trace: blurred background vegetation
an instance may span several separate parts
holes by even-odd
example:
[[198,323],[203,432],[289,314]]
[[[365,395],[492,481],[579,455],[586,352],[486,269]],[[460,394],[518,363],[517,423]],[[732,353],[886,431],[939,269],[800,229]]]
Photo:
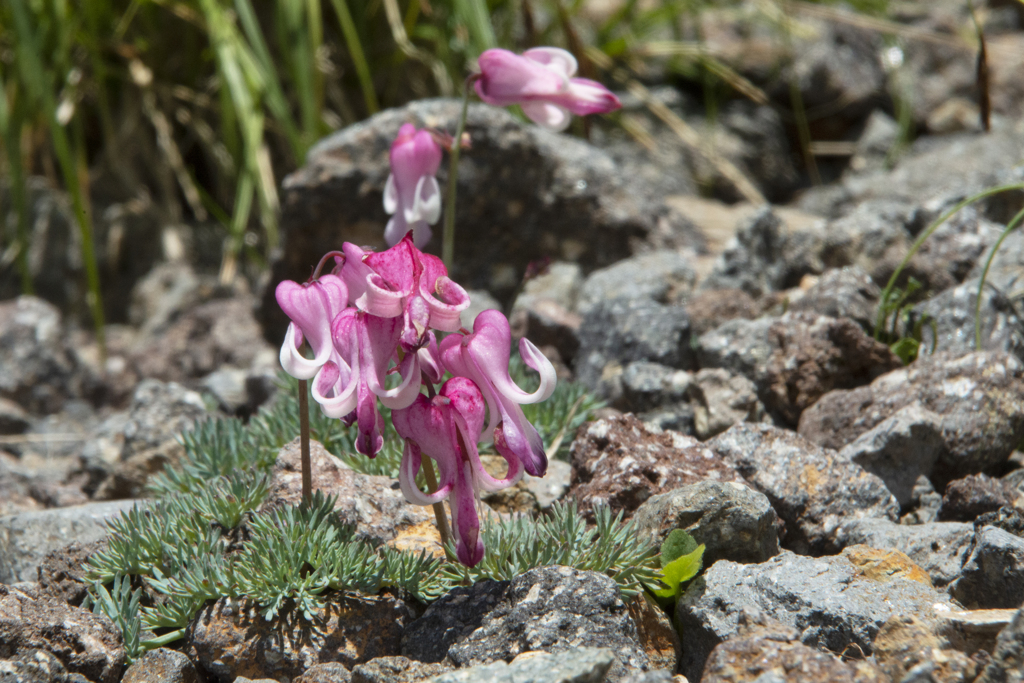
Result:
[[[536,45],[561,45],[578,55],[582,74],[644,98],[644,83],[680,82],[702,95],[711,118],[720,97],[744,97],[763,103],[770,98],[705,48],[701,17],[708,9],[754,11],[783,47],[790,40],[792,3],[772,0],[750,3],[707,0],[7,0],[0,5],[0,126],[3,172],[15,220],[0,228],[0,269],[16,269],[25,293],[40,285],[28,272],[30,176],[42,176],[67,192],[75,218],[91,314],[99,326],[105,311],[99,299],[101,270],[93,250],[93,206],[97,199],[144,202],[165,224],[186,223],[211,226],[210,250],[220,262],[221,281],[230,282],[240,265],[260,269],[277,240],[278,188],[283,176],[300,165],[311,145],[325,134],[412,99],[457,94],[478,53],[494,45],[519,50]],[[798,131],[811,179],[816,176],[807,123],[796,88],[785,106]],[[843,6],[884,23],[888,0],[857,0]],[[643,133],[618,120],[628,132],[642,138]]]

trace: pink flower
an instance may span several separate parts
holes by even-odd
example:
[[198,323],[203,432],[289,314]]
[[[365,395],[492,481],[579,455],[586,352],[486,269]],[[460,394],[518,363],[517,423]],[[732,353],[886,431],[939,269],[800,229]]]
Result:
[[[485,402],[480,390],[474,382],[464,377],[454,377],[443,385],[438,395],[430,399],[420,393],[410,407],[391,413],[396,432],[406,440],[400,471],[400,486],[407,500],[413,504],[430,505],[451,497],[450,503],[458,560],[468,566],[475,566],[483,557],[485,548],[479,537],[479,522],[475,505],[479,490],[495,491],[514,485],[522,477],[523,467],[518,459],[505,455],[508,469],[505,479],[495,479],[488,474],[481,463],[477,447],[485,417]],[[438,490],[430,494],[423,493],[415,483],[425,453],[437,462],[439,473]]]
[[428,243],[432,234],[429,225],[438,222],[441,210],[441,198],[439,186],[435,177],[442,158],[441,148],[427,130],[418,130],[411,124],[404,124],[399,130],[398,136],[392,145],[390,152],[391,173],[387,180],[384,192],[384,205],[386,213],[393,214],[385,230],[385,240],[390,247],[397,244],[411,229],[416,246],[423,247]]
[[[275,293],[278,304],[291,320],[280,353],[280,363],[287,373],[298,379],[311,379],[328,361],[333,350],[331,335],[331,325],[336,315],[348,306],[348,288],[340,277],[329,273],[312,282],[301,284],[291,281],[283,281],[278,284]],[[308,341],[314,355],[313,359],[307,359],[299,351],[304,340]]]
[[348,242],[343,247],[346,259],[341,272],[356,307],[375,316],[386,318],[401,317],[403,321],[401,344],[406,351],[413,351],[426,343],[426,334],[428,329],[450,332],[460,328],[460,312],[469,306],[470,300],[465,290],[449,278],[440,258],[422,252],[414,246],[412,239],[407,234],[393,247],[383,252],[367,252]]
[[557,48],[544,47],[528,50],[520,55],[501,49],[490,49],[481,54],[478,61],[481,74],[475,85],[478,94],[484,102],[498,106],[519,104],[530,119],[542,126],[557,131],[564,130],[569,124],[572,114],[581,115],[610,112],[620,108],[621,104],[617,97],[601,84],[591,80],[571,77],[577,72],[577,62],[571,53]]
[[533,344],[524,338],[519,341],[520,354],[526,364],[540,374],[540,386],[533,394],[521,390],[512,380],[508,371],[511,341],[510,327],[505,317],[498,310],[487,310],[477,315],[472,334],[454,334],[447,337],[439,344],[443,367],[455,376],[470,378],[479,387],[486,400],[489,414],[488,434],[492,432],[496,449],[511,463],[513,459],[520,461],[528,473],[534,476],[543,476],[546,470],[547,462],[543,443],[537,431],[524,416],[520,404],[536,403],[547,399],[554,390],[556,382],[554,367]]

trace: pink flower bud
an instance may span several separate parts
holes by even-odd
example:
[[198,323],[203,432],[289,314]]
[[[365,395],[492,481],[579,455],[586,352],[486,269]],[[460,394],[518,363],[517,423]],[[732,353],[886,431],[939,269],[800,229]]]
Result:
[[411,124],[403,124],[391,148],[390,155],[391,171],[384,190],[384,206],[387,213],[393,215],[385,230],[385,240],[389,246],[394,246],[412,229],[415,246],[423,248],[432,236],[429,225],[438,222],[441,210],[441,196],[439,186],[435,177],[442,158],[441,148],[427,130],[418,130]]

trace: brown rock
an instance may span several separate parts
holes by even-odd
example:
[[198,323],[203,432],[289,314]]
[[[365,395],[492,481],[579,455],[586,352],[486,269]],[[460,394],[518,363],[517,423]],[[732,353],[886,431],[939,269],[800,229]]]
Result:
[[697,336],[714,329],[726,321],[734,319],[753,319],[761,312],[757,303],[749,294],[740,289],[710,289],[695,291],[686,303],[686,308],[691,324],[692,335]]
[[85,564],[91,555],[107,548],[106,538],[95,542],[83,544],[75,541],[46,555],[37,570],[39,588],[44,592],[59,598],[74,606],[80,606],[85,598],[89,584],[85,579]]
[[[417,554],[424,551],[433,556],[439,558],[445,557],[445,553],[435,521],[426,521],[399,529],[395,537],[386,544],[400,551],[407,551]],[[450,510],[446,509],[446,513],[450,516]]]
[[667,669],[673,672],[676,668],[681,654],[681,644],[677,633],[666,613],[644,592],[638,595],[626,605],[636,627],[640,643],[649,658],[650,669]]
[[935,683],[971,683],[979,672],[978,662],[962,652],[947,648],[945,641],[935,633],[933,626],[914,616],[894,616],[884,623],[873,642],[873,653],[878,664],[893,681],[902,681],[915,668],[927,668],[930,676],[929,680]]
[[841,554],[857,567],[861,575],[871,580],[884,581],[901,578],[920,582],[929,586],[933,585],[930,576],[916,564],[904,553],[898,550],[886,549],[877,549],[864,545],[855,545],[846,547]]
[[316,663],[338,662],[349,668],[377,657],[399,654],[402,633],[414,614],[405,603],[390,596],[367,597],[333,593],[325,596],[325,606],[317,611],[311,623],[293,610],[282,611],[274,621],[265,621],[256,605],[239,599],[223,598],[202,609],[188,628],[186,636],[201,666],[209,673],[221,679],[232,680],[236,677],[267,678],[296,677]]
[[858,324],[847,318],[834,318],[810,312],[790,312],[783,316],[769,328],[769,339],[774,349],[768,361],[761,395],[767,409],[795,428],[803,411],[832,389],[848,389],[867,384],[879,376],[903,366],[901,362],[888,346],[869,337]]
[[937,634],[949,642],[950,646],[965,653],[970,654],[983,650],[990,653],[994,651],[999,634],[1011,623],[1018,609],[980,609],[960,612],[950,612],[943,617],[936,629]]
[[[386,542],[394,539],[400,530],[434,520],[430,507],[415,506],[407,502],[400,490],[397,481],[385,476],[366,475],[354,472],[317,442],[310,442],[313,489],[338,496],[335,509],[343,521],[356,527],[356,538],[376,542]],[[301,500],[301,468],[299,439],[295,439],[280,450],[272,476],[270,491],[261,509],[267,511],[286,505],[297,505]]]
[[874,665],[864,660],[845,662],[833,654],[807,646],[799,642],[799,634],[793,629],[759,615],[752,619],[741,613],[741,629],[737,636],[717,645],[710,654],[704,668],[700,683],[751,683],[763,676],[768,680],[783,680],[789,683],[888,683],[889,679]]
[[13,587],[0,585],[0,658],[8,658],[37,649],[45,650],[57,657],[69,672],[81,674],[95,683],[117,683],[125,663],[125,655],[117,627],[108,618],[68,604],[59,598],[44,594],[31,596]]
[[252,314],[253,301],[243,297],[208,302],[195,307],[183,315],[162,332],[145,341],[133,351],[131,359],[141,376],[184,383],[204,376],[226,365],[242,368],[248,368],[260,352],[270,348],[263,339],[261,328]]
[[165,648],[159,648],[147,652],[127,669],[121,683],[199,683],[200,679],[195,667],[186,655],[180,652]]
[[[415,661],[402,656],[378,657],[372,661],[353,667],[351,683],[418,683],[452,670],[451,666],[441,663],[427,663]],[[322,683],[335,683],[324,680]],[[320,683],[311,681],[306,683]]]
[[293,679],[291,683],[348,683],[352,680],[350,671],[342,664],[335,662],[325,662],[327,663],[315,664],[310,667],[301,675]]
[[1014,506],[1023,496],[1008,482],[981,474],[968,476],[951,482],[947,485],[938,514],[939,521],[955,521],[972,522],[981,515],[994,512],[1005,506]]
[[1024,437],[1024,364],[1014,356],[999,351],[981,351],[958,356],[940,354],[922,357],[911,365],[879,377],[869,385],[850,390],[834,390],[802,413],[799,428],[800,435],[826,448],[840,449],[914,401],[943,418],[942,429],[945,447],[930,478],[941,487],[950,480],[1001,466]]
[[618,417],[604,418],[581,426],[570,449],[572,477],[569,495],[574,496],[581,511],[589,515],[594,505],[607,503],[614,512],[623,511],[628,518],[650,496],[669,491],[680,486],[706,480],[744,482],[739,474],[714,452],[692,437],[669,431],[658,433],[650,431],[632,413]]
[[[482,494],[482,500],[494,510],[500,513],[523,513],[532,515],[539,512],[539,505],[535,494],[527,489],[526,482],[521,480],[513,486],[499,491]],[[506,460],[502,457],[494,455],[481,455],[480,459],[486,471],[492,476],[498,478],[506,478],[508,467]]]

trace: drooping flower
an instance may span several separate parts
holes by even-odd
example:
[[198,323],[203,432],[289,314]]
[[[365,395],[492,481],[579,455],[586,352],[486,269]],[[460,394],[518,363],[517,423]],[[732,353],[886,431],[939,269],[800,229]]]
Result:
[[508,372],[511,342],[510,326],[506,318],[498,310],[485,310],[477,316],[472,334],[451,334],[440,343],[440,352],[443,366],[456,377],[465,377],[474,381],[486,399],[489,415],[487,434],[493,434],[496,450],[508,460],[517,459],[532,476],[543,476],[548,466],[542,439],[534,426],[526,418],[520,406],[548,399],[556,386],[556,374],[552,365],[536,346],[523,337],[519,343],[520,354],[525,363],[540,374],[540,386],[532,393],[524,392],[512,380]]
[[[328,274],[313,281],[301,284],[291,281],[282,281],[277,285],[275,293],[278,304],[291,321],[288,327],[280,353],[280,363],[287,373],[298,379],[309,379],[316,375],[330,358],[333,348],[331,333],[331,325],[336,315],[348,306],[348,289],[344,281],[336,275]],[[308,342],[313,352],[313,359],[308,359],[299,352],[304,340]]]
[[413,351],[426,343],[428,329],[450,332],[460,329],[460,312],[469,306],[470,301],[467,292],[447,276],[447,271],[440,259],[417,249],[410,237],[406,235],[394,246],[384,252],[367,252],[348,242],[343,247],[346,259],[340,273],[349,288],[350,296],[356,307],[375,316],[387,318],[402,317],[403,325],[400,341],[405,351]]
[[312,394],[328,417],[347,418],[354,412],[358,430],[355,450],[371,457],[375,456],[383,446],[383,420],[377,407],[377,397],[387,408],[400,409],[409,406],[419,393],[421,378],[419,355],[415,353],[406,354],[396,367],[401,379],[400,385],[391,389],[386,389],[386,378],[390,361],[397,360],[396,351],[402,330],[401,318],[381,318],[353,308],[347,308],[337,315],[333,322],[331,329],[335,352],[313,383]]
[[[484,556],[484,547],[479,535],[479,522],[475,505],[479,490],[494,491],[514,485],[522,477],[523,465],[517,458],[505,455],[509,468],[504,479],[496,479],[487,473],[481,462],[477,448],[485,418],[485,400],[476,384],[466,377],[453,377],[444,384],[437,396],[430,398],[420,394],[407,409],[393,411],[392,420],[396,430],[406,441],[400,468],[400,486],[407,500],[417,505],[431,505],[450,497],[457,557],[466,566],[475,566]],[[430,455],[438,464],[438,489],[427,495],[416,486],[416,477],[421,467],[423,454]]]
[[385,241],[392,246],[398,243],[411,229],[415,245],[422,248],[428,243],[432,234],[429,225],[436,223],[441,214],[441,195],[436,176],[442,157],[441,148],[427,130],[416,130],[413,124],[402,125],[390,151],[391,173],[387,180],[384,192],[384,206],[387,213],[393,215],[385,229]]
[[528,50],[520,55],[501,49],[486,50],[479,57],[480,78],[475,83],[476,91],[484,102],[497,106],[519,104],[526,115],[541,126],[557,131],[563,130],[570,124],[571,114],[582,115],[610,112],[620,108],[621,104],[617,97],[601,84],[591,80],[573,77],[577,70],[577,62],[571,53],[558,48],[542,47]]

